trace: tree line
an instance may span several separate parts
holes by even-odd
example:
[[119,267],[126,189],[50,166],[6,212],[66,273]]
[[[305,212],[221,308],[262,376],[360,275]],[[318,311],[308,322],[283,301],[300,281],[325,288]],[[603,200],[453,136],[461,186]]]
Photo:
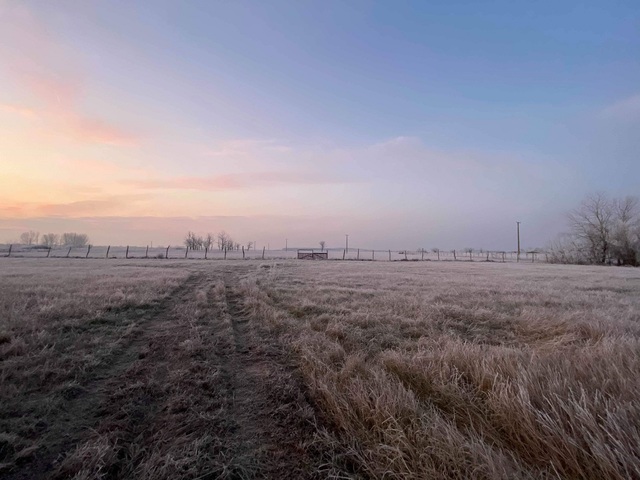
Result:
[[60,234],[51,233],[43,234],[42,237],[38,231],[28,231],[22,233],[20,236],[20,243],[26,245],[37,245],[49,247],[62,246],[83,247],[89,245],[89,238],[87,234],[68,232]]
[[[217,234],[208,233],[204,235],[199,235],[190,231],[185,235],[184,244],[189,250],[210,250],[216,247],[220,250],[239,250],[245,245],[238,242],[236,242],[229,234],[224,231]],[[254,242],[249,241],[246,245],[247,250],[254,248]]]
[[580,205],[568,214],[569,231],[560,236],[549,248],[550,261],[558,263],[628,265],[637,267],[640,263],[640,201],[638,197],[630,196],[622,198],[611,198],[603,193],[595,193],[587,196]]

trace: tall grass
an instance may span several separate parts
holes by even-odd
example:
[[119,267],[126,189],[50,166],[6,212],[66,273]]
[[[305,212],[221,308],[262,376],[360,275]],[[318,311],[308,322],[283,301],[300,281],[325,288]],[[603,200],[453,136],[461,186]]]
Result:
[[324,263],[260,268],[244,285],[246,306],[267,331],[277,336],[291,351],[318,411],[330,427],[324,435],[326,446],[336,452],[335,461],[368,478],[416,478],[640,478],[640,274],[638,270],[550,266],[423,264],[417,265]]

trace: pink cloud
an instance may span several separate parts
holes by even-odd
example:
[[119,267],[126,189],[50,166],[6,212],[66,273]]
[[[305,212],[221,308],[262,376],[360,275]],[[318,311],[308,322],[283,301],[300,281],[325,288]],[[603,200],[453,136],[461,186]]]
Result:
[[65,203],[16,203],[0,205],[0,218],[21,218],[38,217],[42,216],[47,217],[67,217],[71,218],[92,215],[112,215],[121,214],[128,209],[140,201],[149,198],[145,195],[116,195],[86,200],[76,201]]
[[98,119],[94,119],[78,116],[73,116],[69,124],[69,131],[76,139],[82,142],[97,143],[112,145],[127,146],[133,146],[137,144],[140,138],[137,134],[120,127]]
[[20,5],[12,6],[0,5],[0,13],[3,17],[3,26],[0,30],[0,62],[4,64],[14,83],[22,92],[32,98],[37,108],[25,105],[11,104],[3,104],[1,110],[28,118],[38,118],[44,120],[49,131],[64,135],[76,142],[131,146],[138,143],[140,138],[136,132],[84,113],[80,108],[83,95],[87,89],[87,83],[81,67],[73,52],[63,46],[30,11],[27,7]]
[[174,189],[211,191],[220,190],[228,190],[258,187],[268,187],[292,185],[310,185],[333,184],[351,183],[352,180],[344,179],[318,172],[256,172],[252,173],[243,173],[229,174],[205,177],[180,177],[168,179],[150,180],[136,180],[127,182],[128,185],[143,189]]
[[37,117],[38,115],[37,111],[33,109],[24,106],[2,103],[0,106],[0,110],[9,113],[19,115],[19,116],[32,119]]

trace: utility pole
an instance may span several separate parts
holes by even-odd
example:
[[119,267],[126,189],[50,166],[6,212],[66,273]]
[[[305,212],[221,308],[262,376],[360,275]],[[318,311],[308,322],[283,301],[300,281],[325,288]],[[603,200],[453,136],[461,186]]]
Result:
[[285,251],[288,251],[288,239],[285,239]]
[[348,234],[345,234],[346,240],[346,253],[348,253],[348,248],[349,248],[348,244],[348,240],[349,236]]
[[521,248],[520,247],[520,221],[516,221],[517,225],[517,262],[519,262]]

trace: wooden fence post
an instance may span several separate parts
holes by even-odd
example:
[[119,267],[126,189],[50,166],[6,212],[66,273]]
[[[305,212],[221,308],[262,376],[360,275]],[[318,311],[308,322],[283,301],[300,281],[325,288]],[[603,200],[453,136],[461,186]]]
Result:
[[12,249],[12,244],[10,244],[9,247],[9,249],[7,257],[10,257]]
[[108,258],[110,249],[110,245],[109,245],[106,252],[105,258]]
[[207,260],[208,251],[208,247],[205,247],[205,260]]
[[372,250],[372,261],[376,260],[375,259],[375,250]]
[[343,249],[343,258],[341,259],[345,260],[346,250],[347,249]]
[[437,259],[439,262],[440,258],[440,251],[438,248],[437,253]]
[[242,251],[243,261],[245,258],[245,253],[244,244],[242,247]]
[[388,253],[389,255],[389,261],[391,261],[391,251],[390,249]]
[[69,257],[72,247],[69,247],[68,252],[66,256],[66,258],[70,258]]
[[489,252],[487,252],[487,256],[486,260],[488,263],[489,259]]
[[165,258],[168,259],[169,259],[169,254],[170,244],[166,249]]
[[470,261],[474,261],[472,259],[472,251],[469,252],[470,260]]
[[148,254],[149,246],[147,245],[146,247],[145,258],[148,258]]
[[50,245],[48,248],[47,258],[49,258],[51,251],[52,247]]
[[421,260],[424,261],[424,249],[422,249],[421,254]]
[[505,263],[505,252],[502,252],[502,263]]
[[358,247],[357,252],[357,260],[359,260],[359,255],[360,257],[359,252],[360,254],[360,249]]
[[226,261],[227,255],[227,249],[225,246],[224,251],[224,258]]
[[91,245],[88,245],[87,252],[85,256],[85,259],[88,258],[89,254],[91,250]]
[[536,262],[535,261],[535,256],[536,252],[532,252],[532,263]]
[[456,256],[456,252],[454,248],[453,252],[454,260],[455,261],[457,260]]
[[130,258],[128,256],[129,250],[129,246],[126,247],[126,251],[125,255],[126,259]]
[[189,248],[187,245],[185,252],[185,257],[183,258],[187,259]]
[[263,246],[262,259],[263,261],[265,257],[265,248],[267,247]]
[[405,258],[406,262],[408,260],[407,255],[407,250],[404,251]]

